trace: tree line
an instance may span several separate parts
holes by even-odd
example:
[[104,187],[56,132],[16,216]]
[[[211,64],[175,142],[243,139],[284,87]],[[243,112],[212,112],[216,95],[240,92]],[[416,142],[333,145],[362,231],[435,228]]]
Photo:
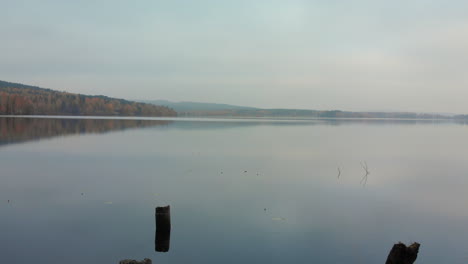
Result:
[[414,113],[408,112],[353,112],[337,110],[326,110],[324,111],[318,110],[286,109],[220,109],[216,110],[203,110],[181,111],[178,112],[179,116],[198,117],[221,117],[225,116],[232,117],[256,117],[279,118],[368,118],[391,119],[449,119],[450,117],[437,114]]
[[174,110],[168,107],[130,101],[102,96],[94,96],[63,92],[31,86],[0,81],[0,115],[87,115],[110,116],[176,116],[177,114]]

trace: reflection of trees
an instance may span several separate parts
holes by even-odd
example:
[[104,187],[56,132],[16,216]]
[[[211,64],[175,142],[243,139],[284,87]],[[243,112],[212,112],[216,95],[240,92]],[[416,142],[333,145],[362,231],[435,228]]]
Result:
[[364,161],[365,162],[361,162],[361,165],[365,172],[365,174],[361,180],[361,182],[360,183],[365,186],[367,183],[368,176],[370,173],[370,171],[369,171],[367,163]]
[[155,252],[168,252],[170,247],[171,220],[170,209],[170,205],[163,207],[156,207],[155,212],[156,225],[155,240]]
[[53,137],[67,135],[93,133],[103,133],[133,128],[151,127],[154,126],[167,125],[173,121],[151,120],[134,120],[112,119],[60,119],[38,118],[13,118],[7,117],[5,118],[0,118],[0,145],[8,144]]

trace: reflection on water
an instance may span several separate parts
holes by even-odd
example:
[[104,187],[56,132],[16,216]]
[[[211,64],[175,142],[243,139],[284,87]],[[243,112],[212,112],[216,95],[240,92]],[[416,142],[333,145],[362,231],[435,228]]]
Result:
[[[103,133],[134,128],[140,128],[171,125],[173,129],[194,130],[204,130],[237,128],[241,127],[262,126],[286,127],[297,126],[320,126],[325,125],[329,126],[352,125],[407,125],[430,124],[455,123],[450,120],[410,120],[388,119],[291,119],[285,120],[263,119],[181,119],[165,119],[167,120],[129,118],[125,119],[99,119],[71,118],[42,118],[20,117],[0,117],[0,146],[8,144],[16,143],[68,135],[92,133]],[[465,125],[465,123],[458,121],[457,124]]]
[[[290,263],[384,263],[392,244],[401,241],[406,243],[416,241],[422,244],[417,263],[466,263],[468,228],[467,191],[468,182],[467,171],[468,127],[459,124],[424,121],[334,120],[281,121],[259,120],[191,120],[160,121],[116,120],[0,119],[3,144],[68,134],[99,133],[132,127],[137,128],[120,133],[59,138],[33,144],[26,143],[0,148],[0,253],[3,263],[117,263],[122,259],[141,259],[147,257],[160,264],[189,263],[267,263],[271,264]],[[174,229],[161,228],[154,206],[170,204],[173,218],[169,218]]]
[[448,119],[436,120],[428,120],[392,119],[260,119],[238,119],[234,118],[230,119],[217,119],[199,118],[197,119],[177,118],[173,120],[182,122],[176,122],[171,126],[180,128],[185,130],[212,129],[225,129],[242,127],[263,126],[285,127],[300,126],[338,126],[359,125],[380,126],[384,125],[388,126],[399,125],[409,125],[454,124],[467,125],[463,120],[452,120]]
[[360,182],[361,184],[365,186],[367,184],[368,176],[370,173],[368,167],[367,162],[363,161],[365,162],[361,162],[361,165],[365,172],[365,173],[363,177]]
[[168,252],[170,247],[171,220],[170,213],[170,205],[165,207],[157,207],[155,210],[156,227],[155,238],[155,252]]
[[28,141],[75,134],[96,133],[104,133],[108,132],[128,129],[167,125],[172,121],[158,120],[146,120],[124,119],[66,119],[44,118],[29,118],[5,117],[0,119],[0,146],[3,145]]

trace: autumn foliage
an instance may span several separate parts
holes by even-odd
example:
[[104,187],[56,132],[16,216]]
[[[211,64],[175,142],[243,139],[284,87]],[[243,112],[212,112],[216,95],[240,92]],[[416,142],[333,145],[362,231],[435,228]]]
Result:
[[149,116],[153,117],[162,116],[176,116],[177,114],[173,109],[163,106],[158,106],[150,104],[134,102],[121,99],[117,99],[104,96],[93,96],[57,91],[19,84],[0,81],[0,115],[82,115],[105,116]]

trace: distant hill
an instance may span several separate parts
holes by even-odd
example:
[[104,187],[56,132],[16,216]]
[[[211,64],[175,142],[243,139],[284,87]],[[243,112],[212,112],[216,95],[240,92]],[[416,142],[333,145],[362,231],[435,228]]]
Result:
[[141,100],[141,102],[148,103],[156,105],[163,105],[169,107],[173,109],[179,113],[185,112],[202,111],[208,111],[229,110],[254,110],[259,108],[240,106],[226,104],[210,103],[192,102],[188,101],[180,102],[173,102],[165,100]]
[[5,81],[0,81],[0,115],[85,115],[120,116],[176,116],[177,112],[168,107],[108,97],[101,95],[86,95],[57,91],[33,86],[7,82]]
[[196,117],[254,117],[277,118],[384,118],[407,119],[450,119],[454,117],[447,114],[425,113],[397,112],[355,112],[336,110],[318,110],[296,109],[266,109],[233,105],[212,103],[182,102],[174,102],[163,100],[142,101],[144,102],[172,107],[177,112],[179,116]]
[[168,116],[205,117],[255,117],[278,118],[384,118],[407,119],[461,119],[468,120],[468,115],[457,115],[426,113],[396,112],[353,112],[337,110],[315,110],[293,109],[269,109],[213,103],[185,102],[174,102],[163,100],[147,100],[138,102],[98,95],[86,95],[64,92],[22,84],[0,81],[0,115],[89,115],[112,116],[147,116],[151,117]]

